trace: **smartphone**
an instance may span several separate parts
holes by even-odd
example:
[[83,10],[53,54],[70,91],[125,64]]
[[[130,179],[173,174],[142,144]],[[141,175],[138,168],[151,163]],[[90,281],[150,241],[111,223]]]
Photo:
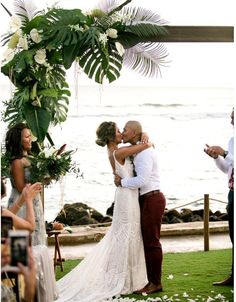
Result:
[[9,234],[10,254],[11,259],[10,263],[10,267],[17,268],[17,263],[21,263],[25,266],[29,265],[28,264],[28,257],[29,237],[29,231],[23,230],[9,230],[8,234]]
[[4,243],[8,237],[8,231],[13,229],[13,221],[12,217],[9,217],[1,216],[1,243]]

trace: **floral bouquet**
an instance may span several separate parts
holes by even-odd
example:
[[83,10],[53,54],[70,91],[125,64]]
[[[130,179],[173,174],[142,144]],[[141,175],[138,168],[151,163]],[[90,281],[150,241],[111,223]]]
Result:
[[68,151],[64,151],[66,146],[67,145],[63,145],[60,149],[56,149],[53,147],[44,150],[40,152],[37,156],[31,157],[29,159],[31,163],[31,180],[32,182],[36,181],[40,181],[46,185],[50,184],[52,180],[58,181],[59,179],[67,173],[75,173],[78,178],[80,170],[78,166],[72,159],[72,155],[75,151],[72,150]]

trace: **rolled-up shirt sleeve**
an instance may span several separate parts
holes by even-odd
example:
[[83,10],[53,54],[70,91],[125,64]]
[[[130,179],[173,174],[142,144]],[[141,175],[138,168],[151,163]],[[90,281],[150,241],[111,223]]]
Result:
[[234,165],[234,138],[231,138],[228,145],[228,153],[226,157],[224,158],[223,158],[219,156],[215,159],[216,166],[223,172],[225,173],[229,173],[229,171]]
[[135,156],[134,163],[134,168],[136,172],[137,176],[129,178],[122,178],[121,183],[122,187],[124,187],[134,189],[139,188],[145,185],[149,181],[152,170],[153,163],[151,153],[150,155],[148,148]]

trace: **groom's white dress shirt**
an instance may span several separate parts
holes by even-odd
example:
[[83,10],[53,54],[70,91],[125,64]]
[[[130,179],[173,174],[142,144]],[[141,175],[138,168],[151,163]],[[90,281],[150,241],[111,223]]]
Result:
[[137,176],[130,178],[122,178],[121,183],[122,187],[133,188],[133,189],[140,188],[140,195],[142,195],[151,191],[156,190],[160,190],[160,185],[159,166],[155,149],[151,147],[139,153],[134,157],[134,168],[136,172]]

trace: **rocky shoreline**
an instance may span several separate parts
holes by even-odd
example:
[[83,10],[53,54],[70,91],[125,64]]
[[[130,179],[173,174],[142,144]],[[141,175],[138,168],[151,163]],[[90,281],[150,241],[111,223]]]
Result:
[[[79,225],[88,225],[95,224],[108,223],[112,221],[113,207],[114,205],[108,208],[105,216],[100,213],[96,210],[81,202],[70,204],[65,204],[63,208],[56,217],[54,221],[56,221],[70,226]],[[179,211],[175,209],[170,210],[166,209],[163,217],[162,224],[168,224],[185,223],[190,222],[203,221],[204,209],[195,210],[191,210],[187,208],[184,208]],[[227,221],[228,217],[227,213],[221,213],[220,211],[212,212],[210,209],[209,216],[209,221],[213,222],[220,221]]]

